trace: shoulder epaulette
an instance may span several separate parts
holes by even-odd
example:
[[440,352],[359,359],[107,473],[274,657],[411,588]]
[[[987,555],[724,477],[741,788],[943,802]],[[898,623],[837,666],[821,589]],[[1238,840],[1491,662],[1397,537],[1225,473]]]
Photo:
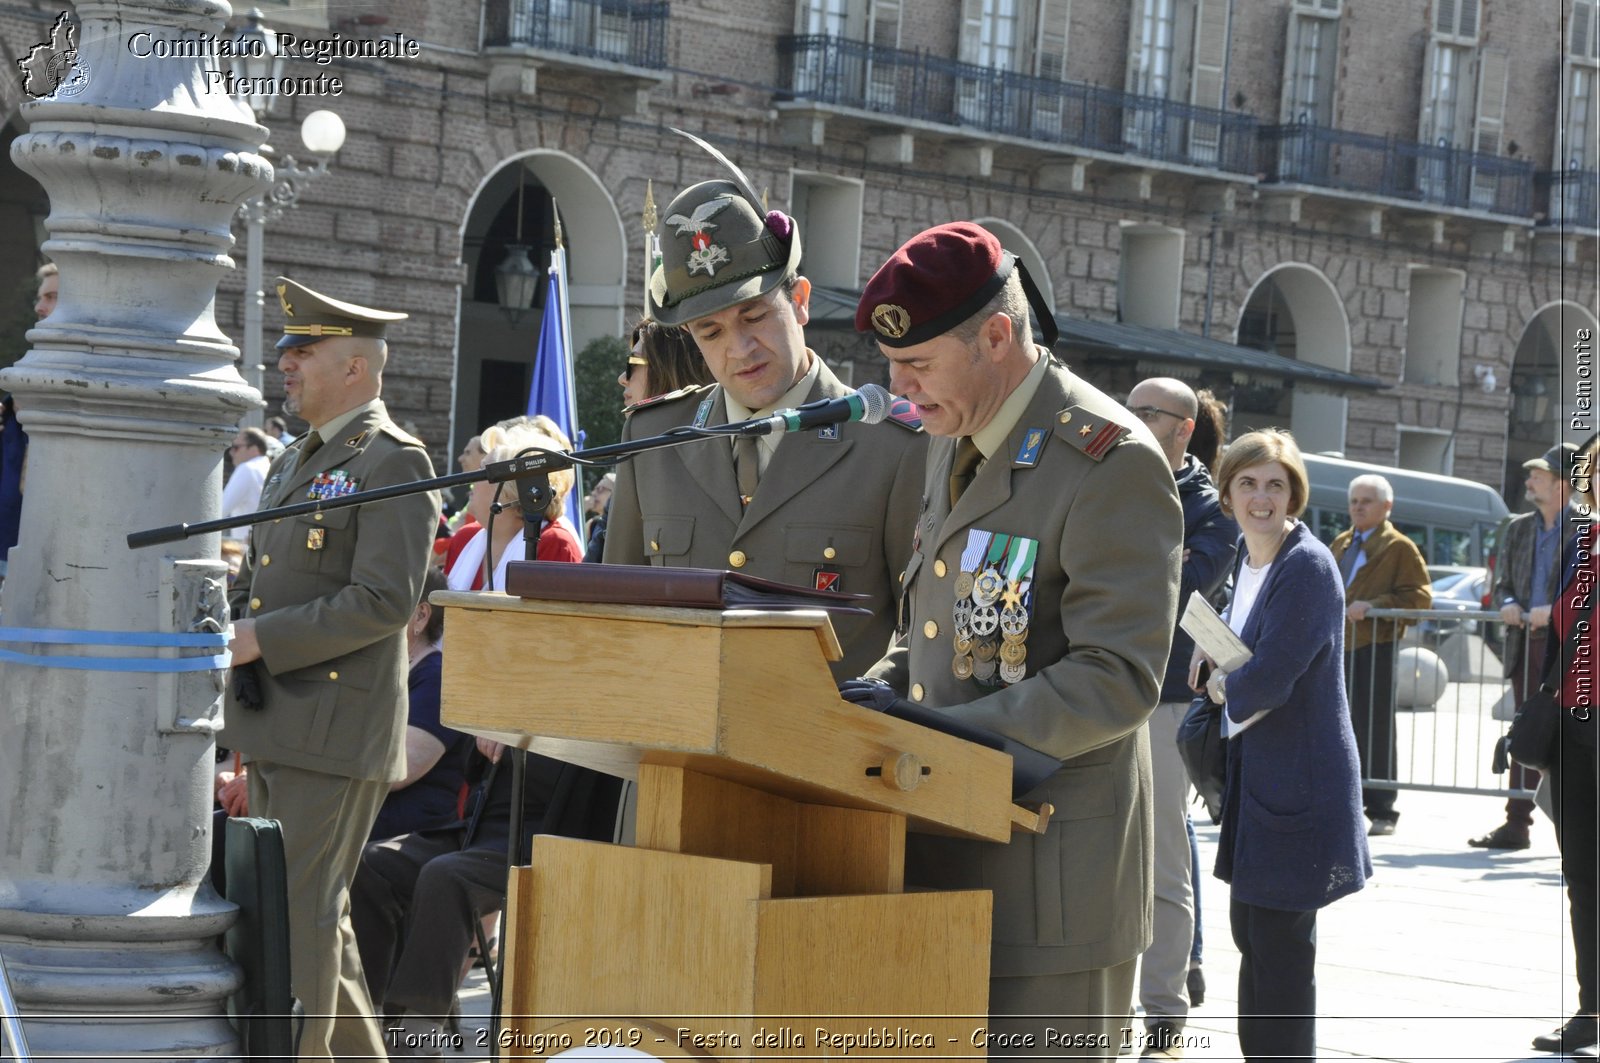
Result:
[[1095,461],[1099,461],[1130,432],[1130,428],[1115,421],[1096,415],[1078,404],[1062,410],[1057,416],[1055,434]]
[[896,424],[908,430],[919,433],[924,431],[923,425],[918,407],[908,399],[896,396],[890,406],[886,420]]
[[691,396],[696,396],[708,391],[716,385],[711,384],[691,386],[647,398],[624,409],[624,416],[630,414]]
[[377,426],[379,431],[389,436],[402,444],[426,448],[421,440],[410,434],[392,422],[386,422]]

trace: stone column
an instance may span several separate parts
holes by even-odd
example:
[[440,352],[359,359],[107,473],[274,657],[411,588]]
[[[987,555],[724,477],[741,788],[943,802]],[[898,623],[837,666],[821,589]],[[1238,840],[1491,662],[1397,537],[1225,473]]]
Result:
[[[15,395],[30,442],[20,543],[11,551],[2,607],[5,626],[81,632],[211,632],[225,622],[225,575],[215,535],[131,552],[123,538],[131,530],[219,516],[223,447],[243,414],[261,403],[235,369],[236,350],[214,321],[215,286],[232,261],[230,223],[238,203],[268,186],[272,168],[257,152],[266,132],[206,74],[224,60],[139,58],[128,47],[135,33],[162,40],[221,33],[230,8],[212,0],[79,0],[77,71],[48,97],[24,106],[30,130],[13,144],[13,159],[46,187],[51,203],[45,252],[60,268],[60,300],[56,313],[27,334],[32,349],[0,379]],[[238,1050],[224,1007],[240,976],[216,945],[235,912],[202,881],[209,861],[212,768],[224,673],[219,670],[154,672],[68,666],[0,661],[0,943],[34,1054],[70,1059],[129,1055],[152,1060],[234,1055]],[[63,644],[5,642],[2,648],[41,658],[210,657],[217,649],[88,645],[71,633]]]

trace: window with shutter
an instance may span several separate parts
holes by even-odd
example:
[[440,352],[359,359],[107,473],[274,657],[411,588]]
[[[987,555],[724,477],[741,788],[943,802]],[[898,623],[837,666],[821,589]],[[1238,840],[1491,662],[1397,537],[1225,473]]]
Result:
[[1333,126],[1333,103],[1337,65],[1339,21],[1334,13],[1294,10],[1290,13],[1285,51],[1285,68],[1280,117],[1282,123],[1300,123],[1328,127]]
[[[801,0],[796,9],[796,34],[806,36],[838,39],[846,36],[847,0]],[[825,65],[832,46],[831,41],[829,48],[811,47],[795,54],[794,87],[797,93],[813,94],[823,90],[828,79]]]
[[[1172,96],[1176,36],[1178,29],[1177,0],[1135,0],[1131,14],[1126,90],[1130,94],[1164,101]],[[1131,101],[1124,113],[1124,139],[1133,151],[1146,154],[1165,154],[1167,128],[1165,108],[1147,101]],[[1182,0],[1191,5],[1195,0]]]
[[[1225,71],[1228,51],[1229,5],[1227,0],[1197,0],[1195,24],[1190,102],[1200,108],[1224,109]],[[1222,132],[1220,124],[1214,120],[1191,118],[1189,133],[1189,155],[1194,164],[1215,165],[1219,159]]]
[[[1036,0],[1032,37],[1036,41],[1032,75],[1043,81],[1066,81],[1066,60],[1070,13],[1070,0]],[[1062,127],[1063,97],[1044,86],[1038,86],[1033,94],[1032,127],[1035,135],[1052,139],[1059,137]]]
[[1464,44],[1476,44],[1478,39],[1479,17],[1479,0],[1435,0],[1433,35]]
[[[1502,154],[1503,136],[1510,61],[1508,54],[1502,50],[1486,49],[1480,53],[1478,67],[1477,103],[1473,137],[1473,151],[1478,155],[1497,156]],[[1475,209],[1494,210],[1499,200],[1498,196],[1501,173],[1497,170],[1486,170],[1480,160],[1474,159],[1470,202]]]
[[[958,58],[961,63],[976,66],[981,65],[981,42],[984,23],[986,0],[962,0],[961,24],[958,39]],[[987,83],[976,77],[964,76],[957,79],[957,111],[962,121],[976,125],[984,125],[987,115]]]
[[877,53],[878,49],[897,50],[900,42],[901,6],[900,0],[866,0],[868,6],[868,24],[865,36],[871,46],[867,66],[867,104],[874,109],[894,110],[897,98],[896,64],[883,61]]
[[1600,63],[1600,5],[1594,0],[1573,0],[1574,4],[1568,32],[1567,45],[1567,55],[1574,59],[1591,63]]

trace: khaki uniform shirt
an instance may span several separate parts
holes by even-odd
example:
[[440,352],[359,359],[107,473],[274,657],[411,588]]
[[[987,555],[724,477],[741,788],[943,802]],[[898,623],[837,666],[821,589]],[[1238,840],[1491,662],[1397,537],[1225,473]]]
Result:
[[[874,425],[856,422],[786,435],[766,466],[749,507],[741,509],[732,452],[724,439],[711,439],[643,453],[619,465],[604,554],[605,562],[737,570],[768,579],[809,587],[830,586],[846,593],[862,593],[872,616],[839,615],[833,620],[845,656],[831,666],[836,680],[859,676],[885,653],[892,638],[901,576],[905,569],[923,484],[927,438],[920,430],[892,421]],[[627,418],[623,439],[646,438],[695,421],[703,405],[705,425],[728,424],[722,389],[713,384],[635,406]],[[822,364],[807,401],[837,397],[851,392]]]

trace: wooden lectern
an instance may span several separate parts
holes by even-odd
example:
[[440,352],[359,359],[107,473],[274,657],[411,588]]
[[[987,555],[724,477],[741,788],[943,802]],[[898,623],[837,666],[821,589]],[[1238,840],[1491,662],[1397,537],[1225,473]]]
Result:
[[[515,869],[507,890],[503,1055],[536,1059],[572,1047],[626,1047],[660,1057],[890,1056],[906,1059],[981,1055],[989,966],[991,898],[989,892],[903,893],[904,845],[907,825],[1004,843],[1014,829],[1040,829],[1038,816],[1012,805],[1009,756],[841,701],[826,663],[841,654],[825,612],[723,611],[521,600],[501,594],[439,592],[430,601],[450,608],[450,649],[443,661],[443,719],[450,726],[638,782],[634,847],[539,836],[528,867]],[[549,699],[505,697],[506,689],[565,691]]]

